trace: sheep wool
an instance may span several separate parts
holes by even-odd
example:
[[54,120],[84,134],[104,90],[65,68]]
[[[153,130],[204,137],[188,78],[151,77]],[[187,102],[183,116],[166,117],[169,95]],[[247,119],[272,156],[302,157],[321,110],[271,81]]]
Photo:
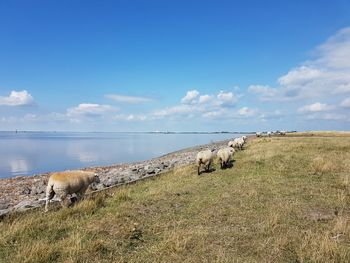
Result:
[[231,158],[233,155],[235,151],[232,147],[225,147],[227,148],[222,148],[218,150],[217,154],[218,160],[219,160],[221,169],[226,168],[229,163]]
[[205,171],[209,171],[211,162],[212,162],[213,156],[213,151],[215,150],[206,150],[198,152],[196,159],[196,163],[198,168],[197,171],[198,175],[200,175],[200,169],[203,164],[205,168]]
[[61,199],[62,206],[67,195],[76,194],[79,199],[86,191],[90,184],[95,183],[93,182],[99,183],[99,178],[94,172],[88,171],[75,170],[73,171],[67,171],[54,173],[50,176],[46,190],[46,200],[45,211],[48,211],[48,206],[51,199],[56,195]]
[[244,137],[238,137],[240,138],[236,138],[232,141],[229,141],[228,146],[229,147],[230,147],[242,150],[243,146],[245,142],[246,141],[242,138]]

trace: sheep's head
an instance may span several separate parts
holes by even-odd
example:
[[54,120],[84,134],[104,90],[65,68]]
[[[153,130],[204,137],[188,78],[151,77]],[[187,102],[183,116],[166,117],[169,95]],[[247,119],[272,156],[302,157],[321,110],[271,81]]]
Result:
[[97,184],[100,183],[100,179],[98,175],[96,173],[94,176],[94,181],[93,182]]
[[92,183],[90,184],[89,188],[94,191],[97,190],[98,190],[97,184],[98,185],[100,183],[100,179],[98,175],[95,173],[93,179]]

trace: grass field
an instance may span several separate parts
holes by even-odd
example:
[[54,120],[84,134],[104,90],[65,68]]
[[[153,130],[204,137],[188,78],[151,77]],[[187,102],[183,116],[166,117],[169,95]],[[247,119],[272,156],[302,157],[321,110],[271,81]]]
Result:
[[215,171],[198,176],[194,165],[177,169],[161,176],[93,195],[71,208],[53,209],[48,213],[43,213],[43,209],[6,217],[0,224],[0,262],[206,262],[350,262],[350,134],[317,133],[312,136],[259,138],[249,142],[244,150],[236,154],[233,168],[220,170],[218,163],[214,164]]

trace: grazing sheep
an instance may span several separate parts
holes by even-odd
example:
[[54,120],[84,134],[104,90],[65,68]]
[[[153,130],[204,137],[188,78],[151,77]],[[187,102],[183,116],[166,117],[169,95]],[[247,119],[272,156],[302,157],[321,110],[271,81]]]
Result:
[[228,147],[230,147],[242,150],[243,148],[244,143],[245,145],[245,139],[244,141],[243,137],[239,137],[241,138],[236,138],[232,141],[229,141],[228,143]]
[[76,194],[79,200],[87,189],[91,183],[99,183],[99,178],[94,172],[77,170],[74,171],[69,171],[53,173],[50,177],[48,183],[46,191],[46,200],[45,211],[48,211],[48,206],[49,202],[56,194],[61,200],[62,207],[64,205],[64,201],[67,195]]
[[247,136],[242,136],[242,138],[244,141],[245,143],[247,140]]
[[235,151],[232,147],[225,147],[227,148],[222,148],[218,150],[217,155],[218,158],[220,162],[220,165],[221,169],[226,168],[229,163],[231,158],[233,155]]
[[245,143],[244,139],[242,138],[238,138],[237,141],[238,147],[241,151],[242,150]]
[[267,132],[267,136],[270,137],[271,137],[272,133],[273,132],[268,131],[270,132]]
[[198,152],[196,159],[196,163],[198,167],[198,171],[197,169],[198,175],[200,175],[200,171],[201,165],[204,165],[205,167],[205,171],[209,171],[210,165],[213,159],[213,154],[214,150],[206,150]]
[[280,135],[284,135],[282,136],[286,135],[286,131],[280,131]]
[[230,147],[235,148],[236,146],[236,142],[234,139],[233,141],[229,141],[228,143],[228,147]]
[[256,137],[262,137],[262,132],[256,132]]

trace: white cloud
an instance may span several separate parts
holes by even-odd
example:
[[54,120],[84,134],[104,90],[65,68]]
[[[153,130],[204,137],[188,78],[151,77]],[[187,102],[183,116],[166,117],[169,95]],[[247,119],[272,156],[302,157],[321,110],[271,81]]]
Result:
[[272,88],[268,86],[260,85],[251,85],[248,87],[248,91],[252,93],[255,93],[259,95],[261,100],[265,101],[272,100],[277,96],[279,92],[276,88]]
[[341,102],[340,106],[347,108],[350,108],[350,97],[345,99]]
[[133,114],[118,114],[113,117],[114,120],[125,121],[143,121],[147,120],[147,116],[142,114],[137,115]]
[[306,105],[298,109],[299,112],[321,112],[328,111],[334,109],[334,106],[328,105],[325,103],[316,102],[316,103],[308,105]]
[[181,104],[170,107],[156,111],[152,114],[154,118],[161,118],[167,116],[178,116],[190,118],[195,116],[199,116],[207,118],[218,116],[226,116],[229,111],[229,109],[236,105],[239,97],[232,92],[221,91],[216,95],[204,94],[206,95],[200,95],[199,91],[195,90],[189,90],[186,94],[181,100]]
[[13,106],[17,106],[32,105],[34,102],[32,95],[25,90],[21,91],[11,91],[10,95],[6,97],[0,96],[0,105]]
[[308,83],[313,81],[321,76],[322,76],[322,72],[318,69],[311,67],[305,66],[301,66],[301,67],[290,70],[287,74],[279,78],[278,81],[281,85],[288,86],[304,85]]
[[306,119],[311,120],[325,120],[330,121],[328,120],[338,121],[342,121],[347,120],[347,116],[345,114],[337,113],[326,113],[322,114],[314,114],[306,116]]
[[239,115],[245,117],[250,117],[254,116],[257,112],[256,110],[246,107],[243,107],[239,109],[238,112]]
[[196,111],[196,108],[192,106],[184,104],[182,105],[178,105],[160,110],[154,112],[153,115],[158,118],[159,117],[164,117],[172,115],[186,115]]
[[201,95],[199,98],[199,103],[200,103],[202,104],[211,102],[213,100],[213,96],[209,95]]
[[185,96],[181,99],[181,103],[188,104],[193,104],[197,102],[197,100],[196,100],[199,94],[200,93],[196,90],[191,90],[187,92]]
[[327,120],[345,120],[347,118],[346,115],[337,113],[327,113],[322,116],[321,117],[322,119]]
[[335,35],[330,37],[325,43],[319,46],[317,50],[320,55],[319,59],[316,60],[316,63],[325,67],[336,69],[350,69],[350,27],[346,27],[338,31]]
[[269,119],[281,119],[284,115],[285,117],[285,113],[284,113],[280,110],[276,109],[278,110],[275,110],[271,112],[264,112],[259,115],[261,116],[259,116],[261,120],[265,121]]
[[72,117],[77,117],[82,116],[93,117],[100,116],[105,113],[108,112],[115,111],[116,109],[109,105],[105,105],[86,103],[82,103],[75,107],[67,109],[67,116]]
[[148,102],[152,102],[153,100],[149,98],[144,97],[128,96],[117,94],[106,94],[105,97],[113,100],[119,102],[134,104],[144,103]]
[[221,110],[217,110],[219,111],[212,111],[206,112],[202,114],[202,117],[206,118],[210,118],[223,117],[223,111]]
[[222,108],[213,108],[209,110],[203,111],[202,112],[201,116],[205,118],[212,119],[224,119],[228,120],[232,119],[237,118],[237,113],[231,108],[226,108],[220,107]]
[[331,37],[323,44],[316,48],[316,58],[312,60],[306,61],[300,66],[292,69],[284,75],[278,78],[279,87],[275,88],[271,88],[267,86],[259,85],[253,85],[249,87],[249,91],[257,94],[261,100],[278,101],[290,101],[311,98],[327,98],[330,94],[334,95],[344,93],[350,93],[350,27],[341,30]]
[[346,84],[342,84],[337,87],[333,92],[334,94],[349,93],[350,93],[350,82]]
[[217,96],[217,103],[220,105],[226,106],[230,106],[235,105],[238,101],[238,99],[236,95],[232,92],[228,92],[220,91],[218,95]]

